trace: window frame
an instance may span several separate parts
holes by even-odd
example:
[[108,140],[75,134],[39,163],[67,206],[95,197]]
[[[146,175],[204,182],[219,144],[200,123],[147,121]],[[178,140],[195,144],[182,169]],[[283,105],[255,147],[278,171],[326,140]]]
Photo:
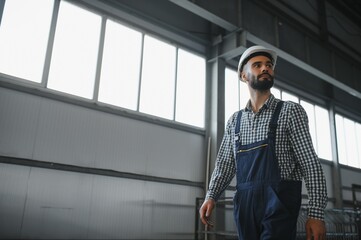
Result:
[[[141,32],[144,38],[145,34],[156,38],[175,46],[177,52],[181,49],[203,58],[206,60],[207,47],[196,39],[190,39],[172,31],[149,21],[132,16],[121,9],[110,8],[106,4],[100,3],[90,3],[76,2],[63,0],[54,0],[54,6],[46,54],[46,58],[43,70],[43,77],[41,83],[34,82],[14,76],[4,74],[0,72],[0,84],[14,89],[30,93],[36,95],[58,100],[69,103],[86,107],[93,109],[143,121],[178,129],[203,135],[206,133],[206,116],[207,112],[206,108],[207,102],[206,83],[204,89],[204,105],[203,127],[195,126],[180,122],[175,120],[175,109],[173,109],[173,117],[171,120],[140,112],[116,106],[98,101],[100,74],[104,43],[105,30],[105,26],[107,19],[114,21],[132,29]],[[75,6],[98,15],[101,17],[101,27],[95,79],[93,89],[93,93],[91,99],[86,99],[82,97],[47,88],[47,84],[49,73],[51,56],[59,8],[61,1],[67,2]],[[207,70],[204,68],[205,76],[205,84],[207,77]],[[140,95],[138,90],[138,106]],[[174,90],[176,93],[176,86]]]

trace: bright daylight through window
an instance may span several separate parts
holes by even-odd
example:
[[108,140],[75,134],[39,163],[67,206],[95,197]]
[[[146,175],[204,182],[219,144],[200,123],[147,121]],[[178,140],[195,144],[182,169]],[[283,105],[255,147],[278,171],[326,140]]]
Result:
[[342,164],[358,168],[361,168],[361,152],[360,148],[361,144],[361,124],[344,117],[336,113],[336,130],[337,134],[338,154],[339,162]]
[[27,80],[39,83],[42,81],[43,70],[48,40],[53,7],[53,1],[5,1],[4,9],[1,21],[0,34],[0,72],[9,75],[15,76]]
[[[0,34],[0,73],[25,80],[43,84],[39,86],[91,100],[123,108],[148,114],[197,127],[204,128],[205,110],[205,84],[206,62],[204,58],[173,45],[153,36],[148,35],[112,20],[67,1],[56,2],[52,1],[6,1],[1,21]],[[52,16],[55,20],[57,26],[51,26]],[[51,27],[55,28],[55,35],[50,34]]]
[[141,56],[142,34],[136,31],[108,19],[106,27],[104,46],[100,83],[98,101],[133,110],[137,110],[138,94]]
[[176,56],[176,48],[173,46],[149,36],[145,36],[144,41],[144,51],[142,68],[141,87],[140,111],[146,113],[169,119],[173,119],[174,99]]
[[64,1],[60,1],[60,6],[55,37],[48,82],[48,88],[53,89],[71,94],[90,99],[93,97],[94,84],[95,78],[97,57],[99,41],[101,18],[97,15],[70,4]]
[[176,101],[176,111],[175,120],[180,122],[204,128],[205,100],[205,81],[206,77],[205,74],[206,63],[204,58],[195,55],[189,52],[179,49],[178,50],[177,72]]

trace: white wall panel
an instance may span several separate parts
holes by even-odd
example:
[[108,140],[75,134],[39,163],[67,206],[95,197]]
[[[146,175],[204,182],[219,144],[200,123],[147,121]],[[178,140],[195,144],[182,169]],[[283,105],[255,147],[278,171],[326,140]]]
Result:
[[0,88],[1,92],[0,109],[1,113],[0,124],[1,135],[0,140],[0,152],[4,155],[79,166],[99,168],[154,176],[197,181],[202,181],[204,174],[204,136],[167,127],[131,119],[78,106],[14,91]]
[[[329,198],[331,198],[335,197],[333,191],[333,183],[332,178],[333,180],[332,173],[332,166],[330,165],[322,164],[322,166],[326,180],[327,193]],[[333,204],[332,203],[328,203],[328,208],[332,208],[333,206]]]
[[79,166],[100,168],[155,176],[189,180],[194,181],[203,181],[203,165],[205,161],[204,150],[204,137],[200,135],[114,115],[73,105],[10,90],[2,89],[0,108],[2,117],[0,121],[0,129],[2,133],[0,140],[0,152],[4,155]]
[[98,131],[97,125],[99,124],[96,112],[92,110],[73,105],[46,99],[45,98],[41,105],[39,120],[39,128],[37,134],[35,146],[34,159],[39,160],[60,163],[83,166],[92,167],[96,158],[96,153],[98,138],[97,139]]
[[99,132],[97,136],[98,140],[97,159],[95,166],[97,168],[104,168],[163,177],[185,179],[195,181],[202,181],[203,174],[204,154],[204,137],[196,134],[185,132],[170,128],[108,114],[102,114],[99,118]]
[[26,201],[27,190],[30,168],[28,167],[8,164],[4,164],[0,163],[0,239],[5,239],[14,238],[19,239],[22,225],[22,218]]
[[[100,124],[98,125],[99,131],[98,137],[97,158],[94,167],[98,168],[113,169],[119,171],[126,171],[134,173],[145,174],[145,167],[146,161],[145,156],[146,154],[143,147],[141,147],[142,138],[145,134],[142,124],[137,121],[120,117],[112,114],[103,114],[100,118]],[[142,123],[145,125],[148,123]]]
[[27,158],[32,158],[34,144],[39,116],[40,103],[42,98],[33,96],[19,92],[14,91],[3,88],[0,88],[0,155]]
[[117,239],[121,238],[125,239],[138,238],[145,236],[142,227],[144,215],[143,203],[144,197],[144,182],[136,180],[122,179],[110,177],[96,176],[94,180],[94,185],[91,204],[91,209],[90,213],[88,239]]
[[6,164],[0,164],[0,239],[18,238],[29,239],[181,239],[192,239],[194,227],[195,198],[203,196],[202,189],[194,187],[136,180],[47,169]]
[[351,184],[356,184],[360,185],[361,183],[361,178],[360,171],[353,171],[349,169],[341,168],[341,178],[342,186],[350,187],[353,185]]
[[[343,198],[344,200],[353,201],[353,194],[352,190],[342,190]],[[361,200],[361,194],[360,192],[356,192],[356,199],[359,203]]]
[[38,168],[31,168],[31,173],[28,182],[28,191],[23,220],[21,238],[44,239],[50,239],[54,238],[63,239],[84,239],[87,235],[92,187],[92,175],[61,171]]
[[145,201],[144,212],[146,217],[143,219],[146,232],[150,232],[154,239],[165,239],[178,238],[182,239],[186,237],[193,239],[192,236],[194,228],[195,198],[203,196],[202,190],[198,188],[176,185],[147,182],[145,184]]
[[181,238],[187,238],[192,239],[194,224],[195,198],[203,193],[198,188],[175,185],[126,179],[120,179],[111,177],[95,176],[90,218],[88,239],[166,239],[179,238],[182,232]]
[[183,132],[177,130],[161,128],[159,126],[156,128],[151,128],[152,133],[146,136],[143,143],[146,150],[146,172],[150,175],[161,175],[174,178],[184,178],[196,181],[202,181],[204,177],[202,168],[205,166],[205,157],[203,157],[204,141],[203,137]]
[[[345,168],[341,168],[341,183],[343,187],[352,187],[352,184],[356,184],[361,185],[361,175],[359,171],[353,171],[350,169]],[[343,199],[348,200],[352,200],[352,191],[350,190],[344,190],[342,191],[343,195]],[[361,201],[361,193],[358,192],[357,195],[357,200]]]

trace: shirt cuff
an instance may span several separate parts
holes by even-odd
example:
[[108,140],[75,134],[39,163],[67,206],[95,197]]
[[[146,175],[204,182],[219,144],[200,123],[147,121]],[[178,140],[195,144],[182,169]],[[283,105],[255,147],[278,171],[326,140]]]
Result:
[[218,199],[214,193],[208,192],[207,193],[205,199],[206,200],[211,199],[215,201],[215,203]]
[[324,221],[324,209],[310,208],[308,210],[308,217],[311,218],[320,220]]

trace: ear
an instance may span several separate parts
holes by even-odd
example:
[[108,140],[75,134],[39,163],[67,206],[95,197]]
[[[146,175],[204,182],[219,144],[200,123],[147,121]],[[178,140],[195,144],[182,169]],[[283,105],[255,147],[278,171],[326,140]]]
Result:
[[243,71],[241,72],[240,73],[240,79],[244,82],[246,82],[247,81],[245,72]]

